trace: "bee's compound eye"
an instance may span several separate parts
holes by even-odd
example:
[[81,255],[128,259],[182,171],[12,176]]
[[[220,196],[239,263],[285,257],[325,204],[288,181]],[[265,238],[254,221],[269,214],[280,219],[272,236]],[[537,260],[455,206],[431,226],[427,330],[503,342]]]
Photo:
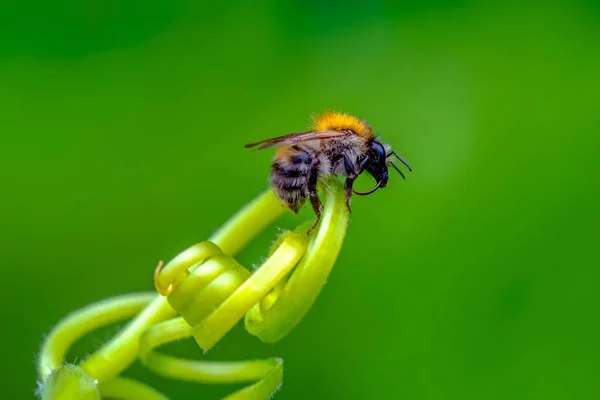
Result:
[[381,143],[377,142],[373,142],[372,147],[373,151],[379,156],[385,158],[386,156],[386,152],[384,147]]

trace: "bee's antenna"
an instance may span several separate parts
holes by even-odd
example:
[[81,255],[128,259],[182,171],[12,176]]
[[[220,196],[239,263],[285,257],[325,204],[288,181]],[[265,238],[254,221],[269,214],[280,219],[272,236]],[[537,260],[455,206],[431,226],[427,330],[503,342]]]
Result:
[[361,196],[369,195],[370,194],[374,192],[380,187],[382,182],[380,181],[379,181],[374,188],[366,192],[358,192],[354,190],[353,189],[354,194]]
[[403,179],[406,179],[405,176],[401,170],[391,161],[389,161],[389,163],[393,168],[399,172]]
[[388,154],[388,158],[391,155],[393,155],[406,166],[409,170],[410,171],[412,171],[412,169],[410,165],[400,156],[394,151],[393,150]]
[[393,161],[388,161],[388,165],[389,163],[401,176],[402,174],[402,179],[406,179],[406,176],[404,176],[404,173],[402,173],[396,164],[395,165]]

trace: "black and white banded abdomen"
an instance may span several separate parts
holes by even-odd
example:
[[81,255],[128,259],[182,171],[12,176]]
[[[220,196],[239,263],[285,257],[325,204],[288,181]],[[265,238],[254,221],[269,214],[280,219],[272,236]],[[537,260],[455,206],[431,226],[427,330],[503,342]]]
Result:
[[270,181],[275,193],[284,205],[288,207],[295,213],[303,206],[309,194],[309,181],[311,174],[317,163],[316,158],[306,151],[293,149],[284,157],[278,157],[273,161],[270,176]]

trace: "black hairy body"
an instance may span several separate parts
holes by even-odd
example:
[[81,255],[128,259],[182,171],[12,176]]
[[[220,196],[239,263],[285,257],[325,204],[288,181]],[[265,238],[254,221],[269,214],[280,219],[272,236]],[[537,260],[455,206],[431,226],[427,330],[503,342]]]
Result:
[[[390,150],[390,146],[376,141],[372,127],[364,121],[347,114],[326,113],[314,119],[315,129],[310,131],[291,134],[248,144],[246,147],[256,147],[263,149],[274,146],[278,147],[271,166],[270,180],[273,190],[283,204],[296,214],[309,198],[317,218],[314,226],[318,225],[321,215],[321,203],[317,191],[318,179],[333,176],[346,177],[345,184],[346,203],[349,213],[352,194],[366,195],[386,186],[388,179],[388,165],[392,165],[404,178],[404,175],[390,158],[392,155],[396,157],[410,169],[409,165],[395,152]],[[372,190],[364,193],[353,191],[354,180],[366,170],[378,183]]]

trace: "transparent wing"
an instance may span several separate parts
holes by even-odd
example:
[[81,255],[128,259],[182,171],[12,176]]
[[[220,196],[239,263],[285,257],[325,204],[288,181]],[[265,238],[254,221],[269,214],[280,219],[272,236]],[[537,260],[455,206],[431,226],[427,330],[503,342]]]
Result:
[[342,132],[331,130],[325,131],[312,131],[288,134],[280,137],[272,138],[245,145],[246,148],[258,146],[257,150],[260,150],[274,146],[291,145],[308,141],[329,139],[339,137],[350,136],[352,132]]

